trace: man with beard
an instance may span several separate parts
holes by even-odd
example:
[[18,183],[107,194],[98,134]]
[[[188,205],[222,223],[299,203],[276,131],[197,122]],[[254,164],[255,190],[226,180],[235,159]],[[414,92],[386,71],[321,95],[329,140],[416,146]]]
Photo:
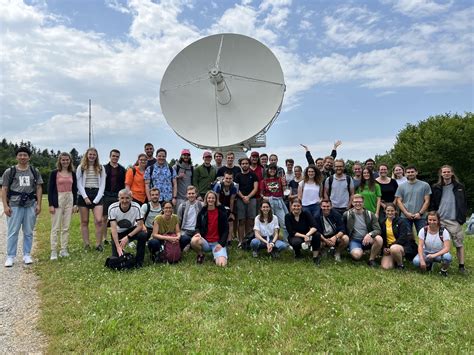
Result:
[[180,207],[180,204],[186,201],[187,195],[187,187],[193,184],[192,183],[194,169],[192,163],[190,150],[184,148],[181,152],[181,156],[180,158],[174,167],[176,173],[177,189],[177,199],[176,208]]
[[146,143],[144,147],[144,151],[147,157],[147,167],[152,165],[156,163],[156,158],[154,158],[154,147],[152,143]]

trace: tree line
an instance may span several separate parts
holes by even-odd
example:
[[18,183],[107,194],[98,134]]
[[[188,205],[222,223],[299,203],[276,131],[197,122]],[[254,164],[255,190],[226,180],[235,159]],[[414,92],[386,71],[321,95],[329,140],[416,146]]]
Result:
[[[433,185],[438,179],[438,169],[443,165],[447,164],[453,167],[459,179],[466,187],[468,198],[469,207],[472,211],[474,204],[474,119],[474,113],[467,112],[463,115],[448,113],[429,117],[415,124],[408,124],[399,131],[393,148],[381,155],[376,155],[375,160],[377,164],[385,163],[391,166],[398,163],[404,166],[415,165],[419,171],[419,178]],[[61,151],[41,150],[35,147],[29,142],[12,143],[3,138],[0,144],[0,175],[6,169],[16,163],[14,151],[21,145],[27,146],[32,151],[31,164],[39,168],[46,185],[50,173],[55,167],[57,158]],[[81,156],[74,147],[70,152],[75,166],[80,164]],[[350,160],[346,164],[349,172],[354,161]],[[173,159],[170,165],[175,163]]]

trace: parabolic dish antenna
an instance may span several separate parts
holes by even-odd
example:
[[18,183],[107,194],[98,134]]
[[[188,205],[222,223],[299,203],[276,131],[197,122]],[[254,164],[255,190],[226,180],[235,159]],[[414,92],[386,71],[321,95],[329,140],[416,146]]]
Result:
[[218,34],[203,38],[191,44],[178,53],[168,66],[161,81],[160,94],[161,109],[169,125],[182,138],[199,148],[248,148],[265,145],[264,134],[279,114],[285,89],[284,76],[279,62],[273,53],[265,45],[254,39],[240,34]]

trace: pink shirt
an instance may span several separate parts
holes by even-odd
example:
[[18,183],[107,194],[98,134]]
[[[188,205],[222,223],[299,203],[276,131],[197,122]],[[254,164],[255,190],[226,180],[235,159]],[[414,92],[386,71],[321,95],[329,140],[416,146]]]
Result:
[[72,192],[72,189],[73,179],[72,175],[61,175],[58,171],[56,179],[57,192]]

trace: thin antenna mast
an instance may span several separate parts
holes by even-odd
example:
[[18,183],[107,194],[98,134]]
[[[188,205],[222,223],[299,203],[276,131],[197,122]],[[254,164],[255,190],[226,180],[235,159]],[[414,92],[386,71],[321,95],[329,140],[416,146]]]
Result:
[[91,99],[89,99],[89,130],[88,134],[89,140],[89,149],[92,145],[91,144]]

